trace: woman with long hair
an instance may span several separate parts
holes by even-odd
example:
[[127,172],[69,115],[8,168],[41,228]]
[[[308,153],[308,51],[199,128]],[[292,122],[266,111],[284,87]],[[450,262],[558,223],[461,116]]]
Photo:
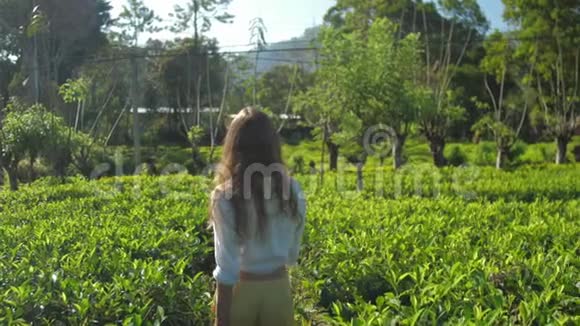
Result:
[[281,146],[279,136],[269,116],[253,108],[245,108],[231,122],[225,140],[222,157],[216,176],[216,186],[211,196],[210,205],[211,224],[213,228],[216,266],[213,275],[217,282],[215,303],[216,325],[272,325],[281,326],[294,324],[293,305],[287,268],[297,263],[300,246],[305,223],[306,204],[299,184],[289,176],[281,157]]

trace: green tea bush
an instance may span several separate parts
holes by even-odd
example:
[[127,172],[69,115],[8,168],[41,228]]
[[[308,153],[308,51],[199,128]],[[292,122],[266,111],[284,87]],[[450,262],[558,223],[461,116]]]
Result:
[[496,156],[496,148],[494,143],[488,142],[482,142],[476,147],[475,151],[474,156],[470,161],[477,165],[484,166],[489,166],[495,164]]
[[523,163],[526,163],[522,160],[522,156],[527,152],[527,144],[521,141],[517,141],[512,147],[508,155],[508,159],[510,164],[515,165],[519,165]]
[[[574,325],[580,322],[578,243],[580,225],[579,172],[573,166],[561,167],[548,166],[504,172],[489,168],[452,168],[436,169],[421,167],[395,172],[377,168],[385,175],[365,175],[365,190],[357,193],[354,174],[347,174],[341,182],[339,175],[327,174],[324,187],[315,186],[316,176],[299,176],[308,198],[308,219],[299,266],[291,271],[298,320],[304,324],[347,325],[420,324],[545,324]],[[0,324],[14,324],[207,325],[211,320],[210,304],[214,287],[210,272],[214,268],[212,234],[206,222],[210,179],[178,174],[169,176],[112,177],[98,180],[44,178],[15,192],[0,192]],[[385,185],[382,193],[372,188],[373,182]]]
[[467,161],[467,156],[462,150],[460,146],[454,145],[455,146],[450,146],[449,155],[448,153],[447,159],[450,165],[453,166],[460,166],[466,163]]
[[305,169],[305,164],[303,156],[299,155],[296,155],[292,157],[292,169],[293,173],[302,174],[304,173]]
[[[492,324],[569,323],[578,319],[579,310],[576,284],[580,269],[572,260],[578,247],[576,239],[578,224],[578,201],[552,203],[541,200],[531,204],[518,202],[472,203],[466,204],[460,200],[451,198],[432,200],[408,198],[400,200],[343,200],[327,194],[318,200],[307,236],[306,252],[297,273],[301,302],[308,302],[304,311],[328,310],[332,324],[375,324],[372,320],[398,321],[404,324],[463,324],[467,322]],[[304,319],[315,318],[306,312]]]

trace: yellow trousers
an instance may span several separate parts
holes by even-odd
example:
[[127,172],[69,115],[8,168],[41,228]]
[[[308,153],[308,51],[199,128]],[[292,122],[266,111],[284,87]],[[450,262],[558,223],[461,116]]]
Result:
[[277,280],[259,281],[241,281],[234,285],[231,312],[231,326],[290,326],[294,325],[293,306],[289,277],[287,275],[282,278]]

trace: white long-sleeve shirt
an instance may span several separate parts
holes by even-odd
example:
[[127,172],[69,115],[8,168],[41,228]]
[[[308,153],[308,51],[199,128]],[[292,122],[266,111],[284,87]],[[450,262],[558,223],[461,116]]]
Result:
[[304,231],[306,211],[306,205],[303,193],[299,184],[292,178],[291,185],[293,194],[297,200],[297,207],[298,219],[287,216],[285,212],[280,210],[279,203],[276,199],[265,200],[265,211],[268,219],[266,231],[263,238],[259,238],[255,231],[257,227],[255,209],[247,209],[249,225],[247,239],[240,239],[236,233],[234,224],[235,212],[231,201],[223,190],[217,189],[212,193],[213,207],[213,221],[216,268],[213,272],[214,277],[220,284],[232,285],[238,282],[240,271],[259,274],[265,274],[270,273],[282,266],[296,265],[300,248],[302,235]]

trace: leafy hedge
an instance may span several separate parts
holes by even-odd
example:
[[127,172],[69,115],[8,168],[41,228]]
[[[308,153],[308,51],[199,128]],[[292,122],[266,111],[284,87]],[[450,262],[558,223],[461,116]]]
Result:
[[[455,169],[443,170],[437,198],[433,191],[425,190],[417,196],[413,173],[403,171],[400,177],[403,191],[396,193],[386,190],[378,197],[373,189],[358,194],[348,188],[338,192],[329,175],[325,187],[309,189],[309,176],[300,177],[308,192],[309,212],[303,252],[299,266],[292,273],[298,319],[306,324],[379,325],[395,320],[404,324],[465,323],[578,324],[580,314],[580,231],[577,171],[572,167],[550,168],[509,172],[481,171],[467,189],[472,196],[456,192],[453,184]],[[161,177],[127,177],[88,181],[70,178],[64,185],[53,179],[43,179],[14,193],[0,192],[0,324],[55,324],[208,325],[210,318],[213,258],[211,234],[206,222],[208,179],[181,175]]]

